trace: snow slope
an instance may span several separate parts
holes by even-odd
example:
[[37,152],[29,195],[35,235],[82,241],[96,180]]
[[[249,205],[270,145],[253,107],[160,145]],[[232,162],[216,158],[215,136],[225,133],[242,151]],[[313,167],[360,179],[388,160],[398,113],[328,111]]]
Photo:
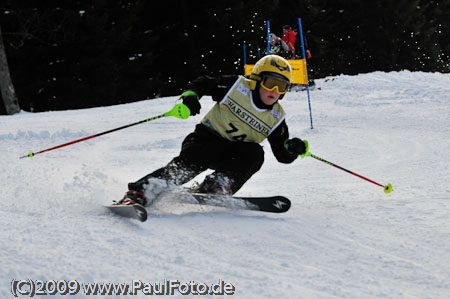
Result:
[[[305,92],[289,92],[283,102],[291,135],[309,140],[312,153],[382,184],[392,183],[394,191],[386,195],[381,188],[312,158],[300,159],[289,165],[278,164],[265,141],[266,161],[261,170],[239,191],[238,195],[260,195],[281,194],[290,198],[294,204],[288,213],[280,215],[183,205],[171,202],[150,213],[149,219],[143,223],[113,216],[102,206],[122,197],[129,181],[134,181],[166,163],[178,153],[183,139],[213,104],[209,96],[202,99],[202,114],[185,120],[164,118],[40,155],[32,159],[18,159],[23,155],[141,120],[169,111],[177,101],[175,97],[93,109],[0,116],[0,186],[2,205],[0,212],[0,298],[11,298],[11,282],[16,279],[130,283],[134,280],[156,283],[168,280],[213,284],[222,280],[235,286],[234,298],[450,298],[450,74],[401,71],[388,73],[380,72],[350,76],[343,75],[315,81],[320,89],[311,91],[312,114],[315,128],[310,130],[308,105]],[[63,297],[88,298],[81,289],[77,295]],[[131,298],[145,298],[141,292]]]

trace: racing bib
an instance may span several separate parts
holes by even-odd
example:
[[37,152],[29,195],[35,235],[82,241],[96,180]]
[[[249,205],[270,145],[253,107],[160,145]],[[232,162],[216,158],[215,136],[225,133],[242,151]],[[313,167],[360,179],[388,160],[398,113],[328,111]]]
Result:
[[283,120],[285,117],[285,112],[278,102],[274,104],[272,109],[260,109],[254,104],[251,91],[249,85],[249,80],[240,76],[222,100],[214,105],[214,106],[205,116],[202,120],[203,124],[209,127],[225,138],[232,141],[254,142],[260,143],[270,135]]

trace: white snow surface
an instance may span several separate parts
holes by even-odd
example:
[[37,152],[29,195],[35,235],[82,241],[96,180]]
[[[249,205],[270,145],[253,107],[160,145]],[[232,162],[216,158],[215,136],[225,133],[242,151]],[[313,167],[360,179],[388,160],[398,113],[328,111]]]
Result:
[[[392,183],[394,191],[386,195],[380,187],[312,158],[298,159],[291,164],[281,164],[276,161],[266,140],[262,144],[265,150],[265,164],[236,195],[245,196],[284,195],[292,200],[292,208],[285,214],[276,214],[179,204],[173,201],[159,202],[159,209],[149,209],[149,219],[143,223],[113,215],[103,206],[121,198],[127,190],[127,183],[138,179],[167,163],[179,153],[181,142],[214,104],[210,97],[201,98],[202,113],[185,121],[170,116],[28,158],[18,159],[31,150],[35,152],[167,112],[177,103],[177,96],[121,105],[91,109],[0,116],[0,185],[2,205],[0,212],[0,298],[10,298],[12,280],[75,280],[79,282],[131,283],[134,279],[155,284],[168,280],[213,284],[221,280],[235,286],[234,298],[450,298],[450,74],[402,71],[398,72],[376,72],[354,76],[343,75],[316,80],[317,89],[310,91],[314,129],[311,130],[306,92],[289,92],[281,102],[286,112],[290,135],[308,140],[313,154],[382,184]],[[82,290],[75,296],[60,296],[74,298],[88,298]],[[200,182],[207,172],[194,179]],[[139,293],[132,298],[149,297]],[[112,299],[115,295],[96,296]],[[172,297],[189,297],[175,293]]]

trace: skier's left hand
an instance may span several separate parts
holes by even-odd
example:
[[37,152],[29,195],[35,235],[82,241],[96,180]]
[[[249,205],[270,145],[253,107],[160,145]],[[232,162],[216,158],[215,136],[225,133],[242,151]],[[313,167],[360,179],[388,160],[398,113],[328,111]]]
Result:
[[311,154],[309,150],[309,144],[307,140],[303,140],[304,143],[306,148],[304,153],[299,155],[301,156],[299,157],[304,158],[310,156],[311,156]]
[[307,141],[306,144],[301,139],[297,138],[293,138],[285,141],[285,147],[286,149],[289,153],[290,154],[294,156],[298,156],[306,153],[307,149]]

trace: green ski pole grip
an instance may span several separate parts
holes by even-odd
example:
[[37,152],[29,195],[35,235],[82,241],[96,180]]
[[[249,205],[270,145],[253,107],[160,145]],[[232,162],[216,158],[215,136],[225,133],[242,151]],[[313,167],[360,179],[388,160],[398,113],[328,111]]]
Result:
[[191,113],[188,107],[184,104],[178,104],[174,106],[172,110],[166,113],[165,116],[174,116],[180,119],[187,119],[191,114]]

